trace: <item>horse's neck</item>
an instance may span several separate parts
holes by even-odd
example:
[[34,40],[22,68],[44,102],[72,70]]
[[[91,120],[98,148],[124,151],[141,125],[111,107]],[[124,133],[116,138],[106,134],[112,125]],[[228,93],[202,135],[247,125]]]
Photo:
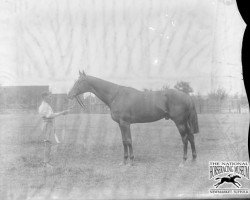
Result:
[[110,106],[111,102],[117,91],[118,85],[115,84],[101,79],[89,76],[87,76],[87,81],[92,88],[93,88],[92,93],[93,93],[101,100],[107,105]]

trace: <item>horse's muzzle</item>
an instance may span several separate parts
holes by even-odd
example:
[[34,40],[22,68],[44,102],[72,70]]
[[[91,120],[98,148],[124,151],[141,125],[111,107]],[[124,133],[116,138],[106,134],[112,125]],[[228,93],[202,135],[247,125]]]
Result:
[[68,99],[72,100],[77,96],[75,96],[68,94],[67,97]]

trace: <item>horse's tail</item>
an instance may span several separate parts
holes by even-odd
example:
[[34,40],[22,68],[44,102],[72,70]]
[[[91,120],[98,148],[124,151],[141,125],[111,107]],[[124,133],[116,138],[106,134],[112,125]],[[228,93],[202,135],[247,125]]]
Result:
[[190,107],[190,111],[188,119],[188,124],[190,128],[190,132],[194,134],[198,133],[199,131],[198,119],[196,109],[194,104],[192,101],[192,106]]

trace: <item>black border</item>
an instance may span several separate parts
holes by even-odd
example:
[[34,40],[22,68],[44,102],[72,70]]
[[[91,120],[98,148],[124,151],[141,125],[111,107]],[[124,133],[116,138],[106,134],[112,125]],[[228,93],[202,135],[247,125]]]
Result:
[[[250,64],[249,58],[250,54],[249,55],[250,49],[250,31],[248,26],[247,25],[248,24],[250,23],[249,14],[250,10],[249,1],[243,0],[236,0],[239,12],[240,13],[242,18],[246,24],[246,27],[243,37],[242,48],[242,57],[241,55],[242,63],[243,79],[247,95],[248,99],[248,103],[249,101],[250,86],[248,80],[247,75],[249,75],[248,69]],[[250,149],[249,142],[250,144],[249,130],[248,133],[248,150],[249,158],[250,160],[250,156],[249,151],[250,153]],[[249,127],[250,129],[250,126]]]

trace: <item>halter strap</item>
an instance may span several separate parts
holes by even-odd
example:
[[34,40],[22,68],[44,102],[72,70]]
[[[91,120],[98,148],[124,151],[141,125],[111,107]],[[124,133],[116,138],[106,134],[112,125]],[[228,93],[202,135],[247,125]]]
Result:
[[82,108],[84,109],[85,107],[84,103],[82,102],[79,96],[77,96],[75,97]]

